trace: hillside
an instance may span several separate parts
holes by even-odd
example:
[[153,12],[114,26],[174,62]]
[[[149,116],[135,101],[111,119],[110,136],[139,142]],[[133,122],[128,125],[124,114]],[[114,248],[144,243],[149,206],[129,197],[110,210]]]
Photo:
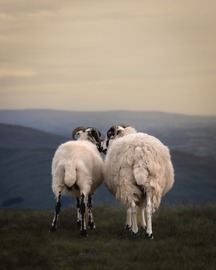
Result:
[[[70,139],[69,138],[40,131],[30,128],[1,124],[0,125],[0,207],[27,208],[35,209],[46,208],[53,208],[55,203],[51,188],[51,162],[56,149],[60,144]],[[104,187],[101,187],[103,195],[98,192],[95,201],[106,202],[114,201],[112,197]],[[65,197],[63,200],[64,206],[73,203],[73,199]]]
[[[68,140],[68,138],[24,127],[0,124],[0,207],[9,208],[52,209],[54,206],[54,197],[51,190],[51,164],[54,153],[58,145]],[[171,152],[175,170],[175,183],[173,188],[166,196],[163,200],[163,203],[171,202],[176,203],[188,202],[197,203],[215,201],[216,187],[216,160],[210,157],[201,157],[179,151],[173,150]],[[95,204],[118,204],[104,186],[101,186],[96,193],[94,198]],[[73,198],[64,197],[63,206],[76,202]]]
[[114,124],[121,124],[123,123],[131,125],[140,131],[146,132],[159,138],[170,147],[181,151],[201,156],[212,156],[216,158],[216,117],[193,116],[167,113],[142,111],[101,111],[97,112],[91,111],[87,112],[71,111],[45,110],[0,110],[0,123],[19,125],[26,127],[30,127],[66,137],[69,137],[73,128],[80,125],[95,126],[99,128],[103,135],[105,135],[107,130]]
[[46,132],[38,130],[31,128],[25,128],[21,126],[15,125],[0,124],[0,147],[3,148],[13,148],[11,149],[18,148],[26,149],[47,148],[55,148],[60,144],[64,142],[69,139],[64,136],[56,135]]
[[[206,127],[210,125],[215,127],[216,123],[216,117],[210,116],[194,116],[168,113],[145,111],[69,111],[37,109],[39,110],[30,109],[28,110],[0,110],[0,123],[3,123],[15,125],[20,125],[48,131],[64,135],[71,131],[72,127],[82,124],[88,126],[97,123],[99,128],[104,131],[114,123],[124,123],[132,125],[139,129],[141,125],[147,129],[159,129],[165,127],[179,128],[185,127],[189,128],[202,127]],[[61,125],[62,129],[58,129]]]

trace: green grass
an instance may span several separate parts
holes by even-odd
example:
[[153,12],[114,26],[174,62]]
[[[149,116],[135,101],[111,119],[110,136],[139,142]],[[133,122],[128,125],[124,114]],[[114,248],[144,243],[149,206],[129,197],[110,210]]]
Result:
[[124,228],[126,213],[125,209],[120,207],[106,206],[99,206],[94,209],[96,225],[98,227],[94,230],[89,230],[89,235],[86,239],[79,236],[79,232],[76,228],[76,208],[71,208],[63,209],[60,216],[58,229],[56,233],[50,233],[49,229],[53,216],[53,211],[8,210],[0,209],[0,267],[2,270],[11,269],[33,270],[42,269],[50,270],[61,269],[86,269],[90,270],[115,269],[146,269],[144,270],[152,269],[201,270],[205,269],[212,270],[216,270],[216,204],[199,205],[163,206],[153,215],[153,224],[154,240],[145,240],[144,236],[144,232],[140,230],[139,236],[134,237]]

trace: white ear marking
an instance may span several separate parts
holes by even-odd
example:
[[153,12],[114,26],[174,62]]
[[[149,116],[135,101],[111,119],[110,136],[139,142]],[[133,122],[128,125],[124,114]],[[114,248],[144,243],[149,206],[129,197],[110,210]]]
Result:
[[117,126],[117,131],[122,130],[124,130],[124,128],[120,126]]

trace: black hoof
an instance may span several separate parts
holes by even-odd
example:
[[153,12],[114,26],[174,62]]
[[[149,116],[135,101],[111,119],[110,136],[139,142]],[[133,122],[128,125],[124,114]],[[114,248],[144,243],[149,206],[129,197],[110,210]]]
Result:
[[130,227],[127,223],[125,227],[127,230],[131,230],[131,225]]
[[51,233],[56,232],[57,228],[53,226],[50,227],[50,232],[53,232]]
[[141,226],[141,229],[145,231],[146,231],[147,227],[148,226]]
[[146,233],[145,236],[146,239],[149,240],[153,240],[154,239],[153,234],[150,234]]
[[88,227],[91,229],[95,229],[96,227],[94,223],[95,222],[88,222]]
[[135,237],[137,237],[139,234],[139,232],[136,232],[136,233],[132,231],[131,230],[131,234]]
[[87,237],[88,235],[87,230],[85,229],[80,231],[80,235],[83,237]]

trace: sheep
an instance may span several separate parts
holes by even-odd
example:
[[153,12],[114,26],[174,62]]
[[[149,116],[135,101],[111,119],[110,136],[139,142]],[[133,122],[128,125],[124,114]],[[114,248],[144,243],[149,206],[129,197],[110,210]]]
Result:
[[103,183],[103,160],[100,153],[101,149],[101,134],[98,129],[91,127],[85,127],[81,126],[74,129],[72,133],[72,140],[64,143],[59,146],[56,151],[53,158],[51,172],[52,170],[52,190],[55,196],[56,202],[55,211],[50,231],[52,232],[56,231],[58,219],[61,207],[61,198],[62,194],[72,195],[76,197],[77,205],[77,226],[80,227],[80,236],[87,236],[85,216],[86,204],[88,209],[88,226],[93,229],[95,226],[92,210],[92,197],[97,188]]
[[[141,227],[147,230],[146,231],[145,235],[147,239],[153,239],[152,224],[152,213],[159,208],[161,197],[165,195],[172,187],[174,182],[174,171],[169,150],[161,141],[156,138],[145,133],[139,133],[132,127],[124,125],[114,125],[107,131],[107,135],[103,143],[103,152],[107,154],[104,162],[104,184],[117,200],[127,207],[126,229],[131,229],[132,234],[137,235],[138,233],[138,229],[136,217],[136,207],[139,206],[141,213]],[[145,214],[147,218],[147,222],[146,223]]]

